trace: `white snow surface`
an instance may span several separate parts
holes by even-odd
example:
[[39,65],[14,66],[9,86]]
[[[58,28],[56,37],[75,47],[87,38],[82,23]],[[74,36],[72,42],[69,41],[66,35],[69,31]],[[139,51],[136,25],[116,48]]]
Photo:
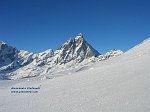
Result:
[[[18,79],[33,77],[38,77],[43,79],[43,77],[56,77],[52,74],[55,74],[65,70],[71,69],[76,67],[80,65],[81,66],[84,64],[88,64],[91,58],[96,57],[101,54],[97,51],[84,39],[82,34],[80,33],[75,37],[70,39],[59,47],[56,51],[49,49],[43,52],[35,54],[29,52],[24,50],[17,50],[16,48],[17,52],[16,53],[12,52],[13,53],[9,53],[8,45],[1,44],[0,46],[0,50],[2,47],[2,50],[0,52],[0,80],[9,79],[15,80]],[[12,47],[10,47],[13,52],[14,48]],[[5,49],[8,52],[4,53]],[[7,60],[7,64],[6,62]]]
[[[117,57],[112,58],[108,60],[102,61],[92,64],[85,66],[83,66],[75,71],[60,72],[60,76],[67,73],[70,75],[65,75],[57,78],[49,79],[39,80],[32,78],[20,80],[9,80],[11,81],[1,80],[0,83],[0,112],[150,112],[150,68],[149,70],[150,62],[150,39],[147,39],[142,43],[136,46],[125,53]],[[12,87],[32,87],[35,86],[40,86],[40,89],[38,93],[30,93],[26,94],[24,93],[20,94],[10,93]]]

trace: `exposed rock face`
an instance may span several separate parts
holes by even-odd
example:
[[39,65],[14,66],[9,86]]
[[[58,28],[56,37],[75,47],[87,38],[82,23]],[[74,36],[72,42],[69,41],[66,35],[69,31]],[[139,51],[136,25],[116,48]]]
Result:
[[99,55],[101,54],[96,50],[84,39],[82,34],[80,33],[74,38],[72,38],[67,41],[63,44],[54,52],[50,49],[40,53],[34,54],[24,50],[17,50],[16,48],[9,46],[5,43],[4,42],[0,42],[0,79],[18,79],[27,77],[44,76],[48,74],[56,73],[66,69],[71,69],[75,67],[93,62],[104,60],[115,56],[121,55],[123,52],[119,50],[113,50],[103,55]]
[[1,41],[0,44],[0,66],[4,66],[9,64],[13,62],[17,56],[19,51],[17,49],[7,45],[7,44]]
[[36,64],[37,66],[41,66],[45,65],[49,63],[51,63],[52,59],[52,58],[54,55],[54,53],[52,49],[49,49],[45,51],[40,53],[36,54],[36,57],[33,59],[36,59]]
[[115,49],[112,50],[104,54],[99,56],[100,59],[105,60],[109,58],[118,56],[124,53],[123,52],[123,51]]
[[104,54],[97,56],[99,57],[94,57],[90,58],[91,62],[101,61],[106,60],[110,58],[118,56],[123,54],[124,52],[120,50],[114,49]]
[[54,56],[55,56],[54,62],[56,63],[54,64],[62,64],[62,63],[64,64],[71,61],[72,60],[79,62],[83,61],[84,59],[89,58],[93,56],[95,57],[99,55],[100,53],[97,51],[90,45],[89,44],[83,37],[83,36],[81,33],[79,34],[74,38],[69,39],[68,41],[64,43],[61,47],[57,49]]

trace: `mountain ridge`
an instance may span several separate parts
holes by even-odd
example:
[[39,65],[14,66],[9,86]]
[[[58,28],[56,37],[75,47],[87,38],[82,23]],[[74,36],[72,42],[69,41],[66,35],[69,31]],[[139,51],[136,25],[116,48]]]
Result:
[[[71,70],[62,69],[65,70],[59,73],[48,76],[43,77],[38,79],[37,81],[37,77],[29,79],[28,77],[33,76],[33,75],[26,76],[27,79],[20,80],[14,81],[0,81],[0,93],[1,99],[0,106],[3,112],[30,112],[28,111],[37,112],[41,112],[42,109],[46,112],[50,111],[55,112],[101,112],[145,112],[149,112],[150,96],[150,72],[149,68],[150,64],[150,40],[141,42],[137,45],[123,54],[117,57],[96,63],[89,64],[81,66],[74,66],[78,68]],[[9,89],[13,87],[15,88],[24,87],[37,87],[41,88],[34,90],[39,92],[37,93],[33,93],[21,92],[24,91],[29,91],[31,90],[15,89]],[[21,78],[18,75],[22,76],[28,71],[29,68],[21,68],[20,73],[12,78]],[[108,53],[110,57],[117,54],[115,49]],[[41,73],[46,73],[51,74],[48,71],[52,69],[47,67],[46,71],[41,71]],[[57,77],[57,76],[67,75],[62,77]],[[58,72],[59,70],[57,67],[56,69]],[[12,92],[9,91],[16,91]],[[35,68],[40,69],[41,68]],[[25,72],[22,71],[25,70]]]
[[[115,51],[111,51],[111,52],[104,55],[102,55],[89,44],[84,38],[82,33],[79,33],[77,36],[68,40],[63,44],[55,51],[54,51],[51,49],[49,49],[40,53],[35,54],[24,50],[19,50],[16,48],[15,47],[16,53],[12,54],[13,60],[7,64],[7,63],[4,65],[0,67],[0,75],[5,77],[5,79],[14,79],[28,77],[32,77],[48,74],[54,73],[54,72],[63,70],[65,68],[74,68],[75,66],[85,64],[96,61],[100,61],[105,60],[112,57],[117,56],[122,54],[123,52],[117,50]],[[0,43],[1,47],[0,48],[3,48],[4,45],[8,46],[6,43],[2,42]],[[3,57],[3,52],[1,49],[0,54],[0,61]],[[11,50],[15,48],[10,46]],[[6,54],[8,53],[9,55],[8,51]]]

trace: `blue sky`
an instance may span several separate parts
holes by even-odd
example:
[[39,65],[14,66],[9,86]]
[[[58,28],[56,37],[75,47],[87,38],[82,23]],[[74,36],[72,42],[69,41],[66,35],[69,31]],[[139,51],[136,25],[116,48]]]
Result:
[[0,40],[5,42],[20,49],[28,50],[35,53],[43,51],[49,48],[56,49],[63,43],[71,37],[76,36],[79,32],[83,33],[85,39],[96,49],[101,53],[104,53],[114,48],[120,49],[125,51],[147,38],[150,37],[150,0],[0,0]]

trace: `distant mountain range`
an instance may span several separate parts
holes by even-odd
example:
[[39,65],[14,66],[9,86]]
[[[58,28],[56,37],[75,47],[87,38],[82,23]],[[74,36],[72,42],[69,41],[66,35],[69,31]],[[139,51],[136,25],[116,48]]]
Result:
[[17,48],[10,46],[5,43],[1,41],[0,44],[0,79],[16,79],[32,77],[37,77],[35,76],[43,77],[47,75],[55,75],[53,74],[59,71],[63,71],[67,69],[72,69],[76,67],[77,66],[86,65],[90,63],[91,63],[108,59],[122,54],[123,52],[119,50],[114,49],[107,53],[102,55],[96,50],[86,41],[81,33],[80,33],[74,38],[72,38],[68,40],[63,44],[55,51],[54,52],[51,48],[43,52],[36,54],[34,54],[24,50],[18,50]]

